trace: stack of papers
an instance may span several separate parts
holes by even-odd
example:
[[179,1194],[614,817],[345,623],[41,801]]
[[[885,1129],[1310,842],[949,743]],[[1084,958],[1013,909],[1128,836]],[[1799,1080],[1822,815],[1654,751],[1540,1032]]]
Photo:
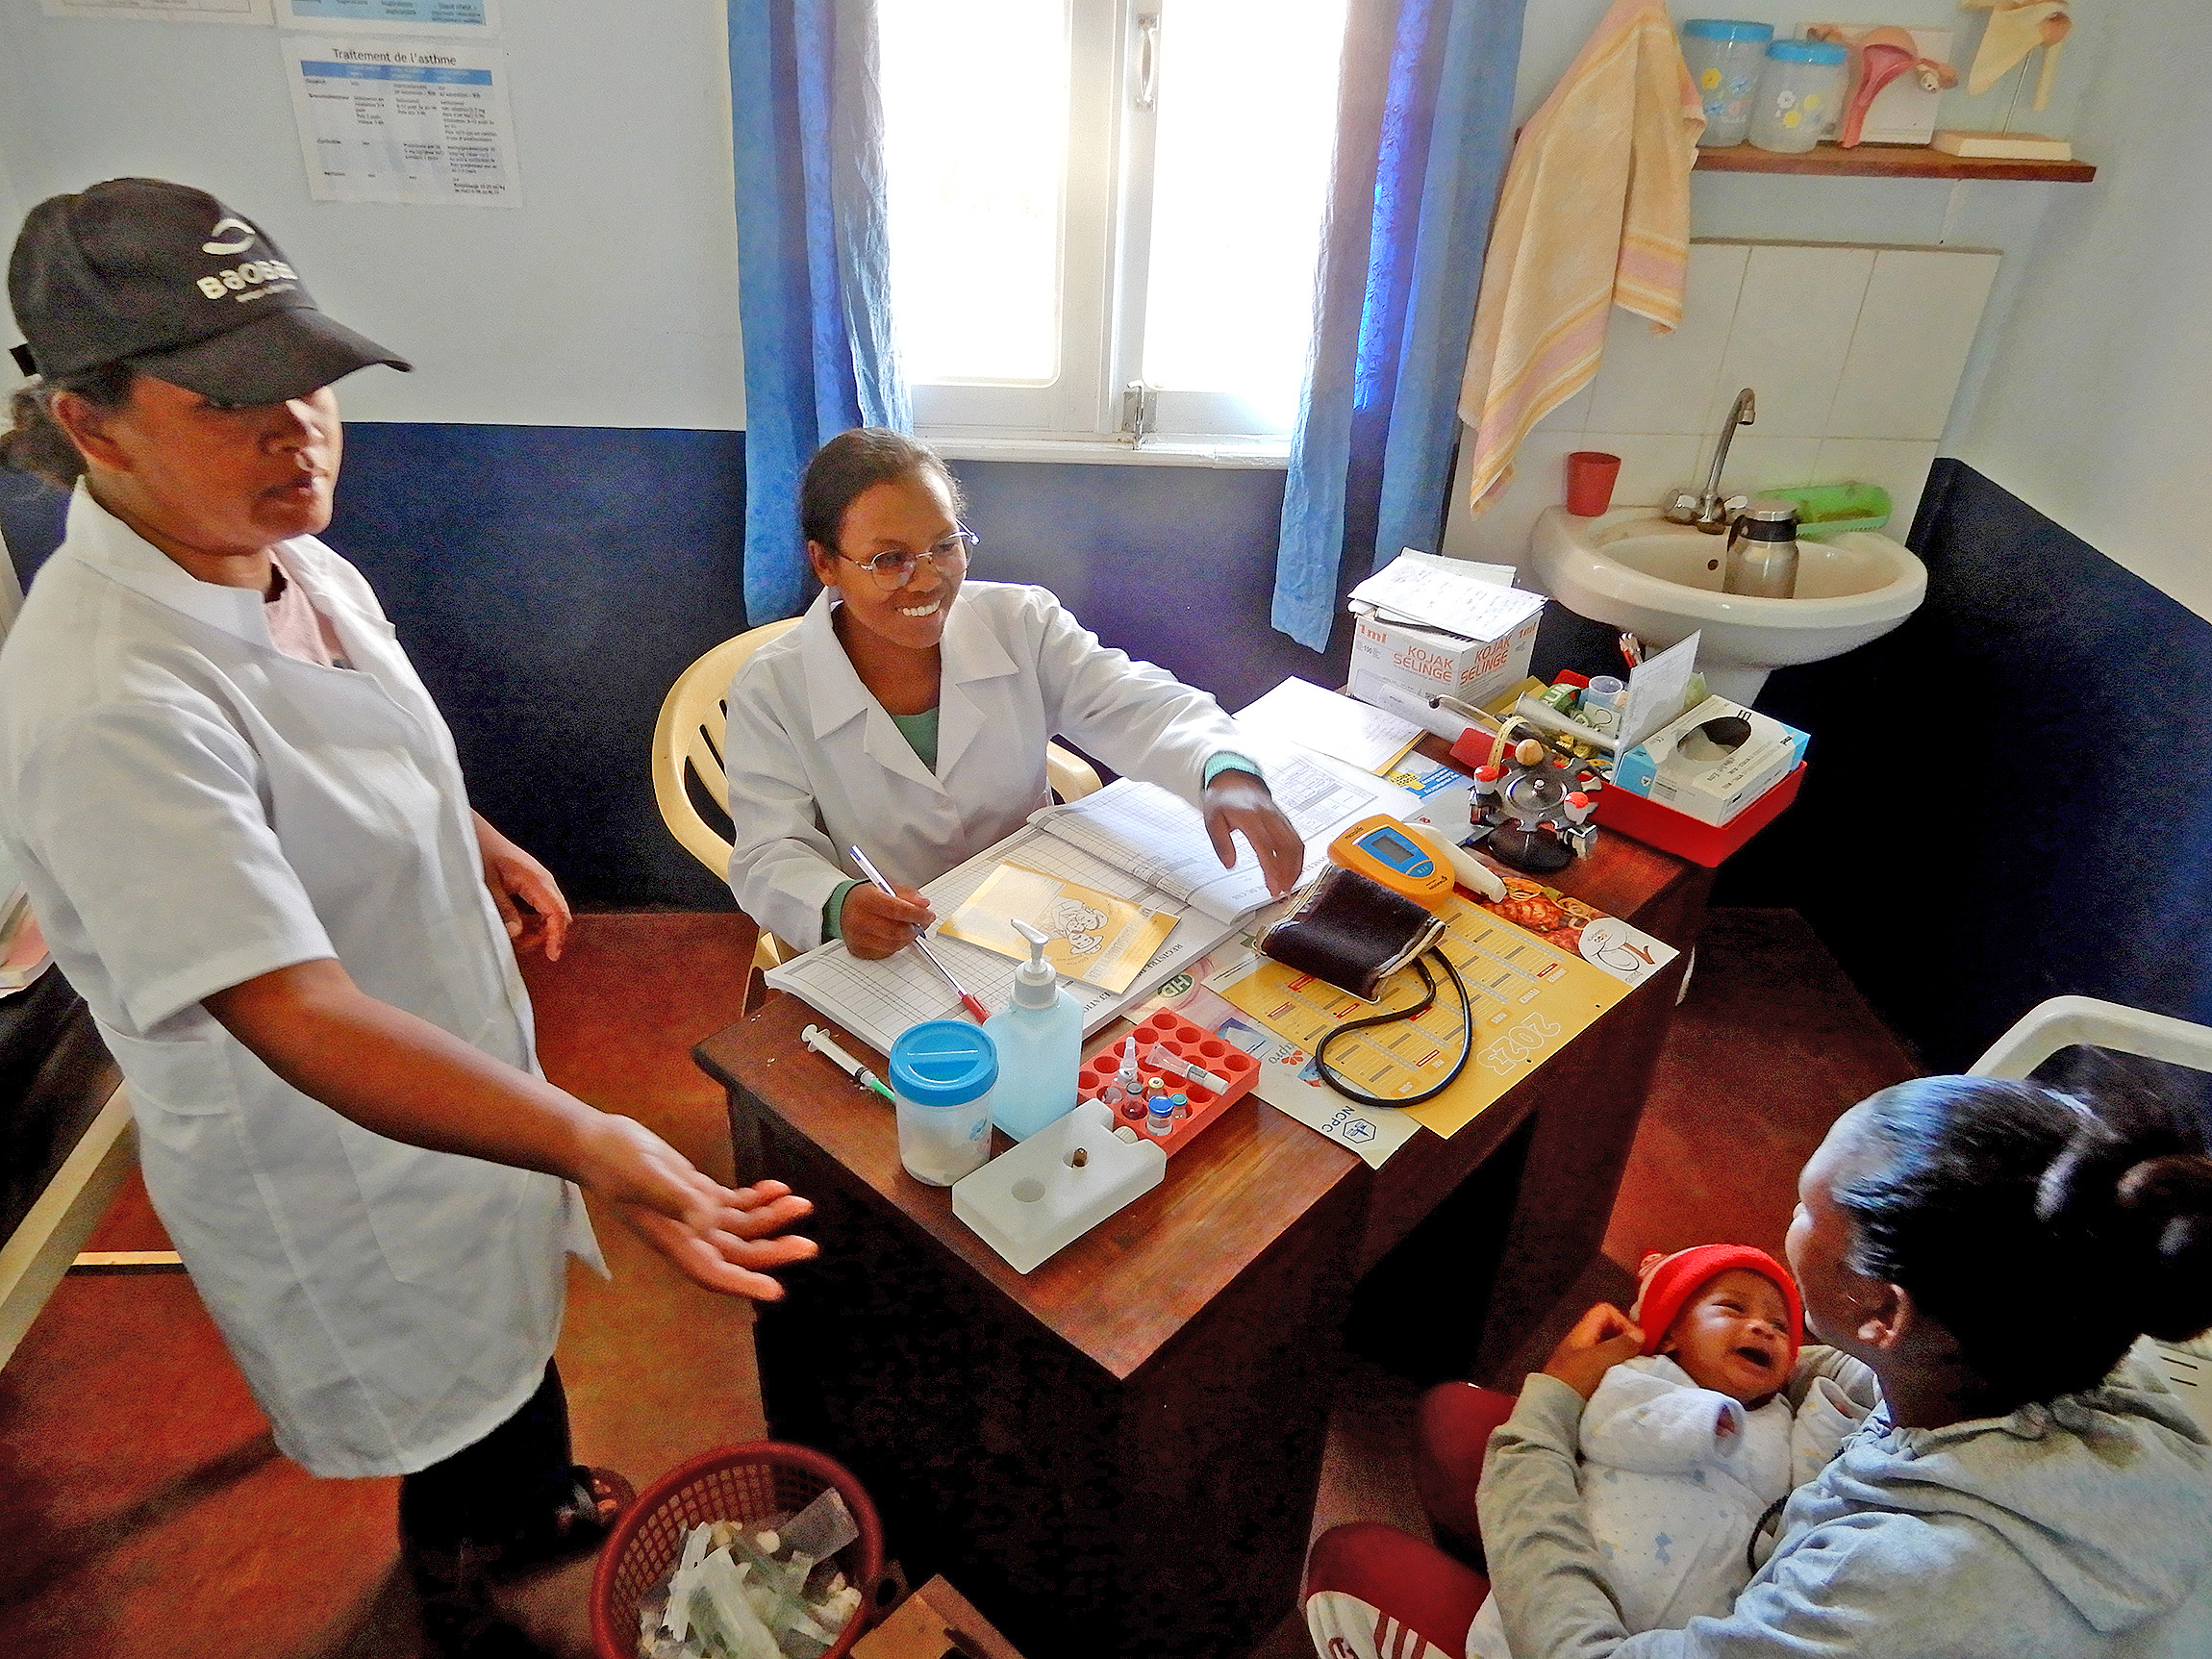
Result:
[[1513,566],[1486,565],[1407,550],[1383,571],[1359,584],[1350,594],[1351,601],[1367,603],[1388,618],[1447,630],[1472,640],[1499,639],[1544,608],[1545,595],[1512,587]]
[[1395,715],[1354,700],[1297,677],[1291,677],[1237,714],[1239,724],[1287,745],[1300,745],[1378,775],[1390,771],[1420,738],[1423,728]]

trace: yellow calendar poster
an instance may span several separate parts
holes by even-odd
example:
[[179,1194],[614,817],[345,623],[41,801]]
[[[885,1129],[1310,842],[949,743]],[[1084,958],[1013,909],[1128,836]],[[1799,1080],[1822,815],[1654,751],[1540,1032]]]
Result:
[[[1435,1099],[1407,1109],[1407,1116],[1448,1138],[1630,993],[1631,986],[1544,943],[1454,893],[1448,901],[1443,949],[1465,982],[1472,1008],[1474,1051],[1457,1081]],[[1417,1003],[1420,993],[1420,977],[1409,968],[1395,975],[1373,1006],[1318,979],[1264,958],[1248,958],[1208,983],[1211,989],[1281,1038],[1311,1053],[1333,1027],[1347,1019]],[[1456,993],[1441,976],[1437,1000],[1420,1018],[1355,1034],[1330,1049],[1331,1068],[1359,1087],[1384,1098],[1419,1093],[1443,1078],[1461,1049],[1463,1021]]]

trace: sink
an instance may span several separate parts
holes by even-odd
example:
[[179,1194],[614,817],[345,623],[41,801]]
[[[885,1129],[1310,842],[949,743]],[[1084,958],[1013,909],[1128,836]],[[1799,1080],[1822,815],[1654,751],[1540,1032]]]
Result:
[[1536,586],[1578,615],[1638,635],[1648,648],[1664,648],[1700,631],[1699,665],[1713,692],[1748,706],[1773,667],[1827,660],[1892,632],[1920,606],[1926,592],[1926,569],[1904,545],[1878,532],[1850,532],[1821,540],[1800,539],[1797,596],[1784,599],[1724,593],[1722,590],[1725,536],[1708,534],[1661,518],[1654,507],[1629,507],[1584,518],[1553,506],[1540,515],[1532,537],[1530,573]]

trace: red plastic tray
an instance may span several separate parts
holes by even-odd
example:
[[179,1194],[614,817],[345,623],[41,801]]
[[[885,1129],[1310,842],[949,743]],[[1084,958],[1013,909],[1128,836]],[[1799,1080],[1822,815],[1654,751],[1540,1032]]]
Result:
[[[1257,1080],[1259,1066],[1253,1057],[1172,1011],[1163,1010],[1147,1015],[1135,1030],[1140,1077],[1163,1076],[1169,1093],[1183,1093],[1189,1097],[1187,1114],[1176,1119],[1172,1133],[1165,1139],[1151,1137],[1145,1127],[1146,1107],[1140,1101],[1132,1113],[1126,1101],[1117,1108],[1117,1118],[1173,1155],[1230,1104],[1247,1093]],[[1095,1099],[1106,1085],[1116,1083],[1128,1031],[1099,1044],[1086,1059],[1079,1076],[1078,1094],[1083,1100]],[[1147,1066],[1144,1058],[1156,1042],[1227,1082],[1229,1088],[1219,1095],[1186,1078],[1173,1077]]]
[[1807,764],[1801,763],[1724,826],[1713,826],[1663,804],[1614,786],[1599,792],[1594,819],[1602,827],[1620,832],[1709,867],[1715,867],[1795,801],[1803,781]]

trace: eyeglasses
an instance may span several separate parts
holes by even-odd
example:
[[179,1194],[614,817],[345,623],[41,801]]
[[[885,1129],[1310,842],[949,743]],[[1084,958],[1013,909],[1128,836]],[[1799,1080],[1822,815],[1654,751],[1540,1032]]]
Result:
[[963,525],[957,528],[920,554],[899,548],[883,551],[868,559],[855,559],[839,551],[837,555],[868,570],[882,588],[893,591],[907,586],[922,559],[927,559],[942,577],[956,579],[965,573],[970,551],[980,539]]

